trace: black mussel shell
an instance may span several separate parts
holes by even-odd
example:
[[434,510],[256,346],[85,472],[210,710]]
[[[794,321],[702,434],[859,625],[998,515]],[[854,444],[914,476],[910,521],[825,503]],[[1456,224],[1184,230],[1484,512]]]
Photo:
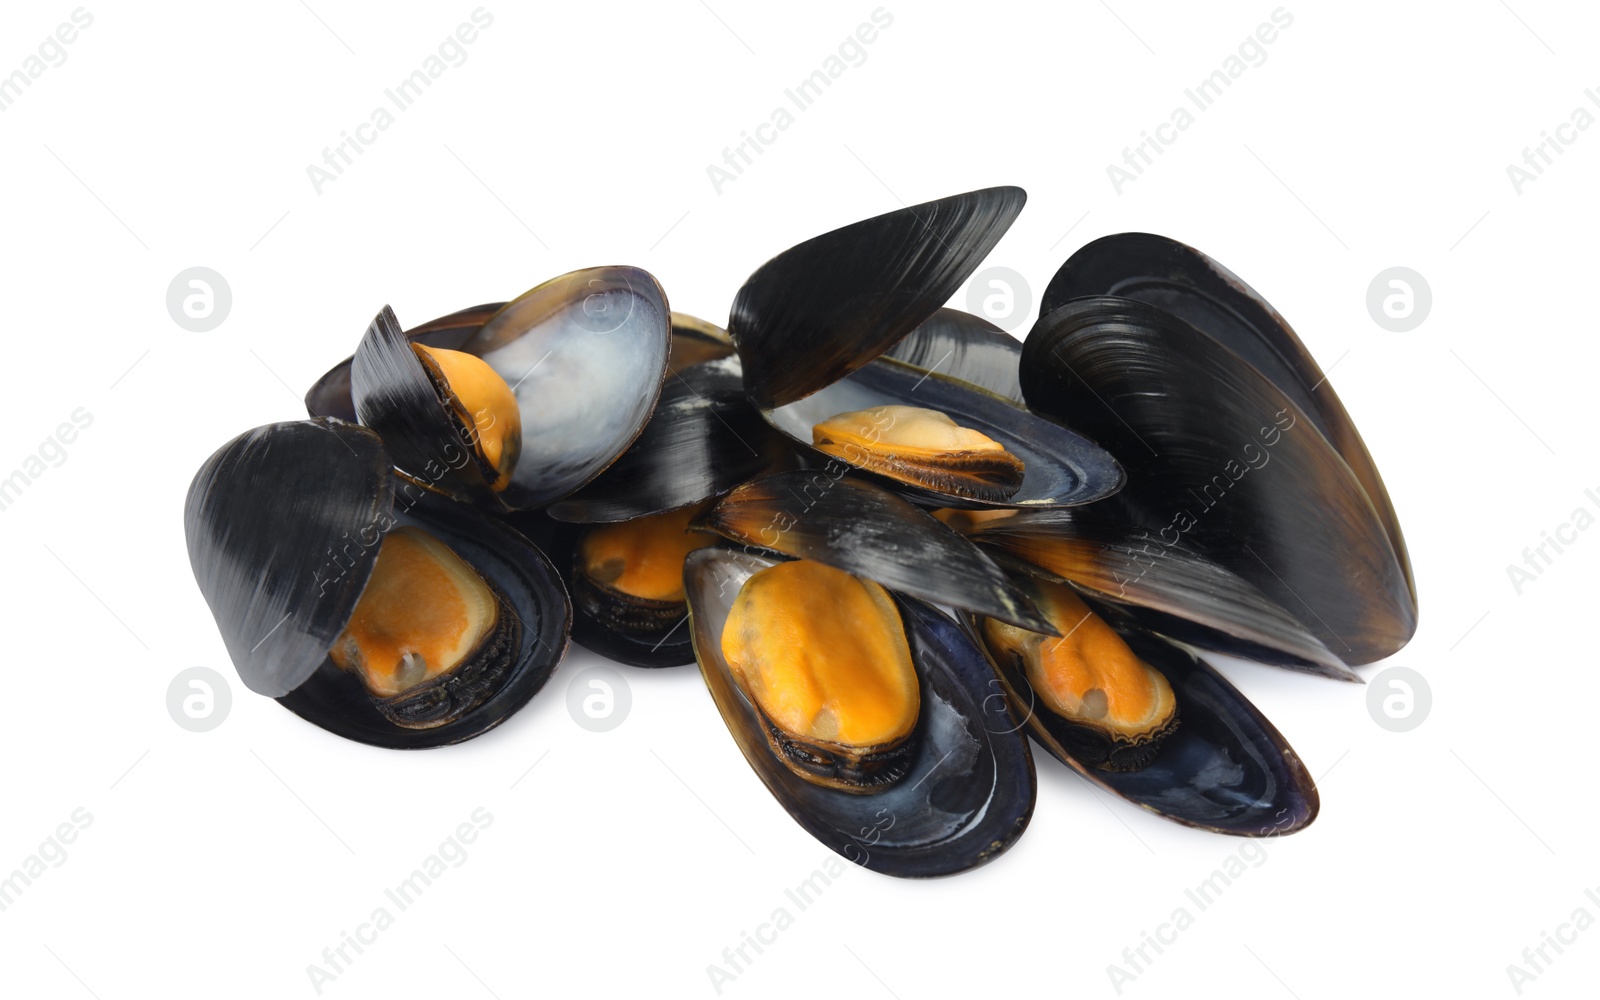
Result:
[[653,416],[633,445],[591,483],[547,508],[555,519],[586,523],[620,521],[688,506],[725,491],[750,478],[796,464],[786,440],[768,425],[746,399],[737,357],[728,357],[698,364],[669,374]]
[[1106,295],[1135,299],[1152,304],[1186,321],[1251,364],[1294,401],[1346,462],[1369,496],[1406,576],[1413,604],[1417,599],[1408,554],[1393,506],[1373,459],[1330,382],[1285,318],[1250,286],[1218,262],[1198,250],[1160,235],[1125,233],[1100,238],[1079,250],[1058,271],[1043,294],[1041,316],[1074,297]]
[[[456,350],[492,316],[503,307],[504,303],[489,303],[458,311],[406,331],[405,336],[413,342],[432,347]],[[319,378],[305,396],[305,404],[310,417],[331,417],[354,423],[358,421],[351,393],[351,367],[353,358],[346,358]]]
[[932,602],[973,610],[1033,631],[1053,632],[1048,622],[991,559],[961,535],[902,498],[865,481],[849,478],[841,464],[833,469],[783,472],[737,487],[700,516],[698,526],[718,533],[739,545],[820,562],[879,583],[890,590]]
[[1389,656],[1405,645],[1416,628],[1416,609],[1401,560],[1365,490],[1347,465],[1293,400],[1239,356],[1164,310],[1132,299],[1101,297],[1070,300],[1039,320],[1025,343],[1021,381],[1029,407],[1083,429],[1117,454],[1127,472],[1127,485],[1108,504],[1120,517],[1153,532],[1176,532],[1185,544],[1242,577],[1296,617],[1314,636],[1347,663],[1362,664]]
[[[422,493],[410,508],[397,511],[397,524],[419,526],[447,544],[479,573],[502,598],[502,611],[515,617],[514,646],[504,658],[503,675],[493,681],[498,687],[454,721],[422,729],[402,728],[384,716],[357,677],[325,657],[313,675],[278,701],[297,715],[337,735],[374,746],[395,749],[424,749],[460,743],[497,727],[534,697],[553,673],[566,653],[573,617],[565,589],[554,566],[537,547],[502,522],[437,496]],[[455,694],[443,689],[411,709],[415,714],[450,710],[439,698]]]
[[747,390],[757,406],[765,410],[796,401],[832,383],[870,361],[931,316],[959,287],[995,246],[1020,212],[1027,195],[1018,187],[999,187],[974,191],[905,208],[840,228],[799,244],[763,264],[736,294],[727,328],[742,357]]
[[830,849],[870,870],[897,877],[930,877],[957,874],[991,861],[1019,838],[1030,820],[1037,790],[1032,760],[1020,728],[996,697],[987,660],[953,621],[923,602],[897,596],[921,682],[921,712],[915,749],[906,776],[877,793],[859,794],[824,788],[799,777],[773,754],[754,707],[739,688],[722,656],[720,638],[730,605],[746,578],[773,562],[731,550],[705,549],[691,555],[685,567],[694,639],[702,676],[732,737],[761,781],[801,827]]
[[1112,455],[1085,436],[989,393],[937,377],[897,361],[879,359],[803,399],[766,413],[767,419],[798,446],[822,463],[835,459],[812,448],[814,426],[837,415],[885,405],[906,405],[942,411],[958,424],[986,434],[1023,462],[1024,474],[1020,487],[1007,499],[985,499],[922,485],[915,485],[862,470],[867,476],[929,506],[975,509],[1042,509],[1080,505],[1109,497],[1121,487],[1124,473]]
[[353,356],[351,367],[351,393],[358,420],[381,436],[399,472],[408,480],[461,501],[498,506],[499,500],[488,484],[493,473],[482,465],[473,432],[440,397],[440,390],[390,308],[386,305],[372,322]]
[[190,560],[199,589],[209,605],[233,663],[247,688],[258,693],[279,698],[302,683],[315,671],[350,618],[375,563],[382,536],[393,524],[395,499],[389,457],[376,433],[334,419],[267,424],[237,436],[207,459],[193,479],[186,498],[184,522]]
[[1018,377],[1022,346],[1020,341],[984,318],[945,306],[885,352],[883,356],[897,360],[940,378],[955,380],[997,395],[1019,405],[1024,403]]
[[1089,510],[1028,512],[978,525],[966,533],[1006,568],[1011,559],[1023,561],[1031,572],[1072,585],[1102,602],[1116,605],[1151,630],[1191,645],[1259,662],[1360,683],[1361,679],[1289,613],[1241,577],[1180,543]]

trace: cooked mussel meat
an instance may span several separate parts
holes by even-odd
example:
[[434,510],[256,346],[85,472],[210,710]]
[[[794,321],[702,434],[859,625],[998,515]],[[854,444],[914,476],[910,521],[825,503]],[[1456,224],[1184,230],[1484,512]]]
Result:
[[978,430],[959,425],[948,414],[933,409],[903,405],[881,405],[862,410],[840,413],[813,426],[813,445],[823,453],[898,481],[981,500],[998,501],[1010,498],[1023,483],[1024,463],[1001,444]]
[[576,546],[571,578],[574,601],[581,611],[608,629],[642,639],[664,636],[681,624],[686,613],[682,566],[689,553],[718,541],[711,533],[689,529],[690,520],[701,510],[698,505],[587,529]]
[[499,593],[446,544],[419,527],[395,527],[383,537],[373,571],[349,621],[328,654],[337,666],[357,675],[380,712],[393,723],[407,728],[426,729],[450,722],[485,701],[501,684],[518,648],[520,624]]
[[748,577],[734,600],[721,636],[721,650],[735,678],[759,713],[772,750],[795,774],[815,783],[850,792],[874,792],[901,779],[910,768],[920,703],[919,683],[900,613],[884,587],[814,561],[781,562]]
[[421,361],[463,441],[470,444],[484,477],[491,490],[499,492],[509,484],[522,444],[521,412],[513,391],[501,376],[481,358],[468,353],[415,343],[411,346]]
[[1162,673],[1140,659],[1116,631],[1082,602],[1068,585],[1039,581],[1034,602],[1062,633],[1061,639],[1031,632],[991,619],[983,620],[982,637],[995,658],[1007,658],[1022,671],[1041,705],[1071,724],[1063,729],[1077,739],[1072,749],[1086,763],[1109,771],[1137,770],[1152,762],[1162,743],[1178,726],[1178,706],[1171,684]]

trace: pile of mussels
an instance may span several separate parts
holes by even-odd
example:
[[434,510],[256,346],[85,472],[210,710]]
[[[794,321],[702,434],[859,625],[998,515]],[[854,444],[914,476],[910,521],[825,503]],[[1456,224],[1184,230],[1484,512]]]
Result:
[[1004,186],[917,205],[818,236],[767,261],[736,294],[727,329],[671,311],[659,283],[636,267],[599,267],[556,277],[510,302],[471,308],[406,331],[386,306],[354,350],[306,394],[311,419],[260,426],[223,445],[196,474],[184,523],[193,570],[243,683],[326,730],[375,746],[418,749],[463,741],[497,726],[539,691],[570,640],[640,668],[696,662],[739,750],[789,814],[833,851],[888,875],[929,876],[968,870],[1004,852],[1027,827],[1037,788],[1027,736],[1094,784],[1173,821],[1238,836],[1282,835],[1310,824],[1319,809],[1315,784],[1279,731],[1193,649],[1359,682],[1354,666],[1396,653],[1415,631],[1417,601],[1404,541],[1378,471],[1331,386],[1285,320],[1242,281],[1200,252],[1159,236],[1123,233],[1084,246],[1053,277],[1025,343],[944,303],[961,287],[1022,210],[1024,192]]

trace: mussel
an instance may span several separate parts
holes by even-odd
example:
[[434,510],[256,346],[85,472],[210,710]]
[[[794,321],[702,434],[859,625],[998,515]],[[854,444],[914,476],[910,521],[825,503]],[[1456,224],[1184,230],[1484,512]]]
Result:
[[1233,274],[1199,252],[1161,237],[1127,233],[1088,245],[1063,266],[1044,296],[1044,312],[1024,343],[1021,385],[1029,407],[1083,429],[1118,455],[1128,473],[1128,486],[1107,504],[1120,518],[1166,541],[1179,542],[1229,569],[1297,618],[1323,644],[1347,664],[1364,664],[1397,653],[1416,631],[1417,602],[1404,542],[1382,479],[1331,385],[1283,318]]
[[189,490],[184,519],[191,564],[245,686],[282,701],[290,709],[339,735],[380,746],[414,748],[460,742],[497,725],[533,696],[554,669],[566,645],[571,612],[556,572],[539,550],[509,528],[394,477],[392,459],[375,433],[352,423],[325,418],[257,427],[227,443],[202,465]]
[[[951,875],[989,862],[1009,848],[1024,833],[1032,814],[1037,789],[1032,759],[1018,723],[1001,699],[992,698],[989,667],[982,653],[950,618],[927,603],[900,595],[894,596],[916,673],[917,726],[891,767],[904,772],[895,781],[846,790],[818,781],[786,753],[774,750],[772,733],[756,703],[747,696],[722,650],[732,604],[750,579],[782,564],[778,560],[726,548],[706,548],[691,554],[684,568],[696,654],[702,676],[732,737],[761,781],[795,821],[831,850],[864,867],[901,878]],[[828,641],[847,644],[853,638],[835,627]]]
[[[751,401],[766,419],[807,455],[843,462],[920,501],[943,507],[1053,508],[1091,502],[1117,491],[1123,474],[1113,459],[1090,440],[990,391],[981,380],[965,381],[939,375],[938,360],[926,368],[881,355],[926,324],[986,255],[1020,211],[1025,195],[1017,188],[991,188],[913,206],[840,228],[784,251],[757,270],[737,293],[729,323]],[[929,327],[921,335],[924,345],[950,335]],[[953,335],[977,339],[985,334],[973,329]],[[906,352],[912,358],[926,357],[926,350]]]

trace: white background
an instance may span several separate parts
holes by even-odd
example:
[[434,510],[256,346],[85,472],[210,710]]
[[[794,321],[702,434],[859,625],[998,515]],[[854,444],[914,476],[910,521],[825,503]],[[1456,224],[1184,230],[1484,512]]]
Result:
[[[836,82],[719,195],[706,171],[872,16],[874,0],[779,5],[687,0],[634,5],[489,4],[492,27],[320,195],[305,172],[467,19],[476,5],[309,3],[92,5],[93,24],[0,117],[6,379],[0,477],[21,466],[78,406],[94,423],[1,517],[8,640],[0,874],[18,864],[80,806],[94,822],[0,918],[0,961],[8,996],[313,997],[309,967],[480,805],[494,820],[454,867],[322,992],[325,996],[716,996],[706,969],[785,904],[795,919],[723,996],[1116,996],[1107,970],[1246,842],[1183,829],[1100,795],[1043,754],[1031,830],[990,867],[922,884],[851,870],[802,913],[783,894],[832,856],[788,819],[735,750],[693,668],[627,672],[633,710],[612,733],[585,732],[566,713],[566,684],[596,657],[576,650],[535,701],[500,730],[463,747],[408,755],[332,738],[239,684],[188,568],[179,513],[193,469],[239,430],[303,415],[299,397],[388,302],[408,326],[590,264],[636,263],[660,278],[675,308],[721,321],[739,283],[764,260],[805,237],[903,205],[1002,182],[1025,186],[1030,204],[990,261],[1026,275],[1036,299],[1061,261],[1095,236],[1156,231],[1202,248],[1248,280],[1289,318],[1333,380],[1387,479],[1411,547],[1423,609],[1417,638],[1392,663],[1420,670],[1433,688],[1433,714],[1412,733],[1387,733],[1369,717],[1364,688],[1241,664],[1226,672],[1279,725],[1320,780],[1322,818],[1262,856],[1122,994],[1344,997],[1353,993],[1514,996],[1506,967],[1573,915],[1600,880],[1592,823],[1597,530],[1587,531],[1518,595],[1505,570],[1600,492],[1594,447],[1596,173],[1600,128],[1590,128],[1518,195],[1505,170],[1599,88],[1595,12],[1544,0],[1433,5],[1290,3],[1293,26],[1135,182],[1116,193],[1105,171],[1270,17],[1274,3],[884,5],[894,20]],[[212,733],[184,732],[164,707],[168,682],[191,666],[218,668],[233,684],[232,714]],[[196,264],[220,271],[233,289],[232,313],[210,333],[181,330],[164,305],[172,277]],[[1406,334],[1380,329],[1364,304],[1371,279],[1396,264],[1424,274],[1435,300],[1425,323]],[[68,3],[8,3],[0,15],[0,74],[17,68],[74,8]],[[1600,930],[1589,929],[1524,993],[1578,996],[1600,973]]]

